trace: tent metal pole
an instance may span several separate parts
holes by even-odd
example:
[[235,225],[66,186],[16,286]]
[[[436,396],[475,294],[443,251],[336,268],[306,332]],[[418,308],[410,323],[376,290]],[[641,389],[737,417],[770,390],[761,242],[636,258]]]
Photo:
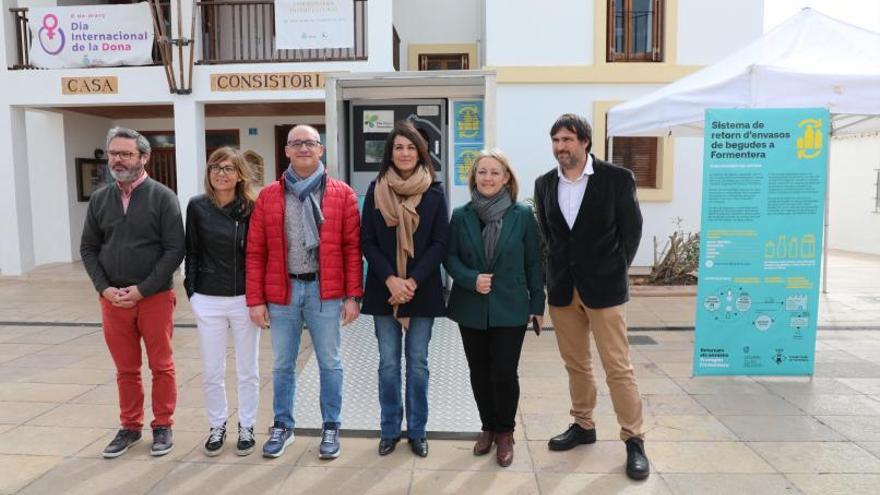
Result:
[[836,134],[843,130],[848,128],[862,123],[872,119],[877,118],[877,116],[872,115],[868,115],[851,122],[847,123],[837,127],[831,130],[832,135]]
[[822,293],[827,295],[827,279],[828,257],[828,245],[829,223],[830,184],[831,178],[830,172],[831,152],[831,139],[832,135],[830,122],[829,124],[829,131],[827,140],[828,150],[826,165],[826,182],[824,208],[824,214],[822,260]]

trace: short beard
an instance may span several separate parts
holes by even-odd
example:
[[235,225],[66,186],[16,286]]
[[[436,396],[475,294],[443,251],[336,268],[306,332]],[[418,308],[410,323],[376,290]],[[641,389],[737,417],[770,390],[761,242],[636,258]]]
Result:
[[129,169],[123,172],[116,172],[111,167],[110,172],[111,175],[116,181],[125,183],[134,181],[143,173],[144,169],[145,168],[141,167]]
[[557,161],[562,169],[573,169],[577,168],[580,164],[578,159],[574,155],[568,154],[567,157],[557,157]]

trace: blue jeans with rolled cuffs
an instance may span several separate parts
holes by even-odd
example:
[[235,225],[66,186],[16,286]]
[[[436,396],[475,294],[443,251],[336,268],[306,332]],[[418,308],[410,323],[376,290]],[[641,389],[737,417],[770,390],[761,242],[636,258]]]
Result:
[[428,357],[428,347],[431,337],[434,317],[411,317],[409,330],[404,333],[399,322],[389,315],[375,315],[374,321],[380,356],[378,375],[379,385],[379,397],[381,412],[381,438],[395,438],[401,436],[401,424],[404,412],[404,406],[401,400],[401,366],[402,350],[406,353],[406,376],[405,409],[407,424],[407,436],[411,439],[425,438],[428,415],[428,386],[429,380]]
[[308,327],[320,373],[320,406],[323,422],[339,425],[342,400],[343,369],[340,357],[340,324],[342,299],[320,300],[319,282],[292,279],[291,301],[289,305],[268,304],[271,329],[270,333],[274,360],[273,369],[273,401],[274,421],[279,422],[290,428],[295,426],[293,411],[296,388],[296,363],[304,322]]

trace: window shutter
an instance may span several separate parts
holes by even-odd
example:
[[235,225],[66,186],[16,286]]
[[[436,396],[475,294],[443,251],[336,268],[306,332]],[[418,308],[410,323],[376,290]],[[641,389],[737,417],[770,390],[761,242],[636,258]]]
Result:
[[652,137],[614,137],[612,162],[631,170],[635,175],[637,187],[646,188],[657,188],[658,148],[658,138]]
[[170,188],[172,191],[176,192],[176,158],[174,149],[156,149],[154,148],[151,153],[149,162],[147,166],[148,172],[151,178]]
[[653,0],[653,38],[652,43],[653,47],[652,54],[652,60],[655,62],[662,62],[663,58],[662,56],[663,50],[665,26],[664,17],[663,0]]
[[469,55],[466,53],[454,53],[450,54],[419,54],[419,70],[423,71],[432,70],[469,70]]
[[[637,21],[632,0],[605,0],[607,4],[606,29],[606,62],[662,62],[664,57],[665,19],[665,0],[651,0],[651,10],[650,14],[651,30],[650,47],[636,46],[635,33]],[[620,46],[616,45],[617,34],[621,34],[622,40]],[[619,21],[622,33],[616,31]]]
[[617,60],[614,42],[615,42],[614,34],[615,32],[615,6],[616,0],[608,0],[607,4],[606,33],[606,61],[611,62]]

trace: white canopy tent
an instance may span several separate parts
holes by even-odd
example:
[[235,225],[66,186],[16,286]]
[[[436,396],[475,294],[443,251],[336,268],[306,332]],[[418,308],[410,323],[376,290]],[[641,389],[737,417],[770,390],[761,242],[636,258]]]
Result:
[[[703,136],[705,111],[710,108],[800,108],[815,107],[828,108],[832,117],[831,136],[880,131],[880,34],[845,23],[810,9],[806,8],[749,45],[716,63],[644,96],[613,107],[607,115],[607,134],[610,139],[616,136]],[[822,290],[827,291],[827,272],[828,207],[825,208]]]
[[810,9],[806,8],[754,42],[724,59],[647,95],[613,107],[607,115],[608,136],[702,136],[706,108],[768,108],[819,107],[828,108],[832,116],[831,134],[836,135],[880,131],[880,34],[842,22]]

